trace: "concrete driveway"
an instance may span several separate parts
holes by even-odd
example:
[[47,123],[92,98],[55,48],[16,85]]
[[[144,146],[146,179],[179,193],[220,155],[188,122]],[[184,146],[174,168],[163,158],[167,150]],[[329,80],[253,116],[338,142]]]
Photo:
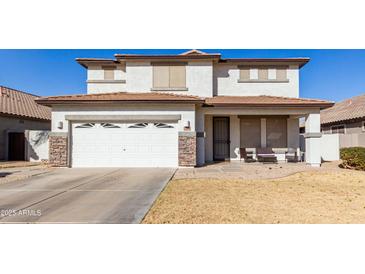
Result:
[[19,181],[0,184],[0,223],[7,223],[94,223],[139,223],[143,218],[157,197],[174,173],[176,169],[160,168],[77,168],[68,169],[54,169],[52,171]]

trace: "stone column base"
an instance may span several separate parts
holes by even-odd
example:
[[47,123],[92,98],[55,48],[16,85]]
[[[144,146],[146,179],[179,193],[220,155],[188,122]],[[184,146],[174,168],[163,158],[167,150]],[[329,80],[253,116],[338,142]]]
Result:
[[196,132],[179,132],[178,143],[178,150],[179,157],[178,155],[179,166],[189,167],[193,167],[196,166],[197,162],[196,155],[197,151],[196,142]]
[[68,167],[68,133],[59,133],[51,132],[49,136],[49,164],[56,167]]

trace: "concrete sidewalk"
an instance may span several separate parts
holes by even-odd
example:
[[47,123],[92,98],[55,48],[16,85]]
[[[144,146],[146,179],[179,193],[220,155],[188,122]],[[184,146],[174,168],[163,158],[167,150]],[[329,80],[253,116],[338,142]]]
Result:
[[54,168],[43,165],[35,165],[33,166],[23,166],[25,167],[20,166],[18,167],[0,168],[0,184],[12,182],[19,180],[30,178],[30,177],[38,175],[52,171]]

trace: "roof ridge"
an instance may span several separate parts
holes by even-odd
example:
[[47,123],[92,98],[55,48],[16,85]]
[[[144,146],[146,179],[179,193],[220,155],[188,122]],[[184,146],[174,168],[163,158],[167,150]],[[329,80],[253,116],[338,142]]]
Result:
[[207,53],[196,49],[193,49],[189,50],[185,52],[180,53],[179,55],[188,55],[193,54],[206,55]]

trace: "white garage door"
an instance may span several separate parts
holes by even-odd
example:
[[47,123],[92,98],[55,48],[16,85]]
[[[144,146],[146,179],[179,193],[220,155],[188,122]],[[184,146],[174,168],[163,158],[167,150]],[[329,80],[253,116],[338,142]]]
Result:
[[89,123],[73,123],[72,128],[72,157],[71,159],[73,167],[178,167],[178,137],[177,124],[171,123],[131,123],[91,122]]

